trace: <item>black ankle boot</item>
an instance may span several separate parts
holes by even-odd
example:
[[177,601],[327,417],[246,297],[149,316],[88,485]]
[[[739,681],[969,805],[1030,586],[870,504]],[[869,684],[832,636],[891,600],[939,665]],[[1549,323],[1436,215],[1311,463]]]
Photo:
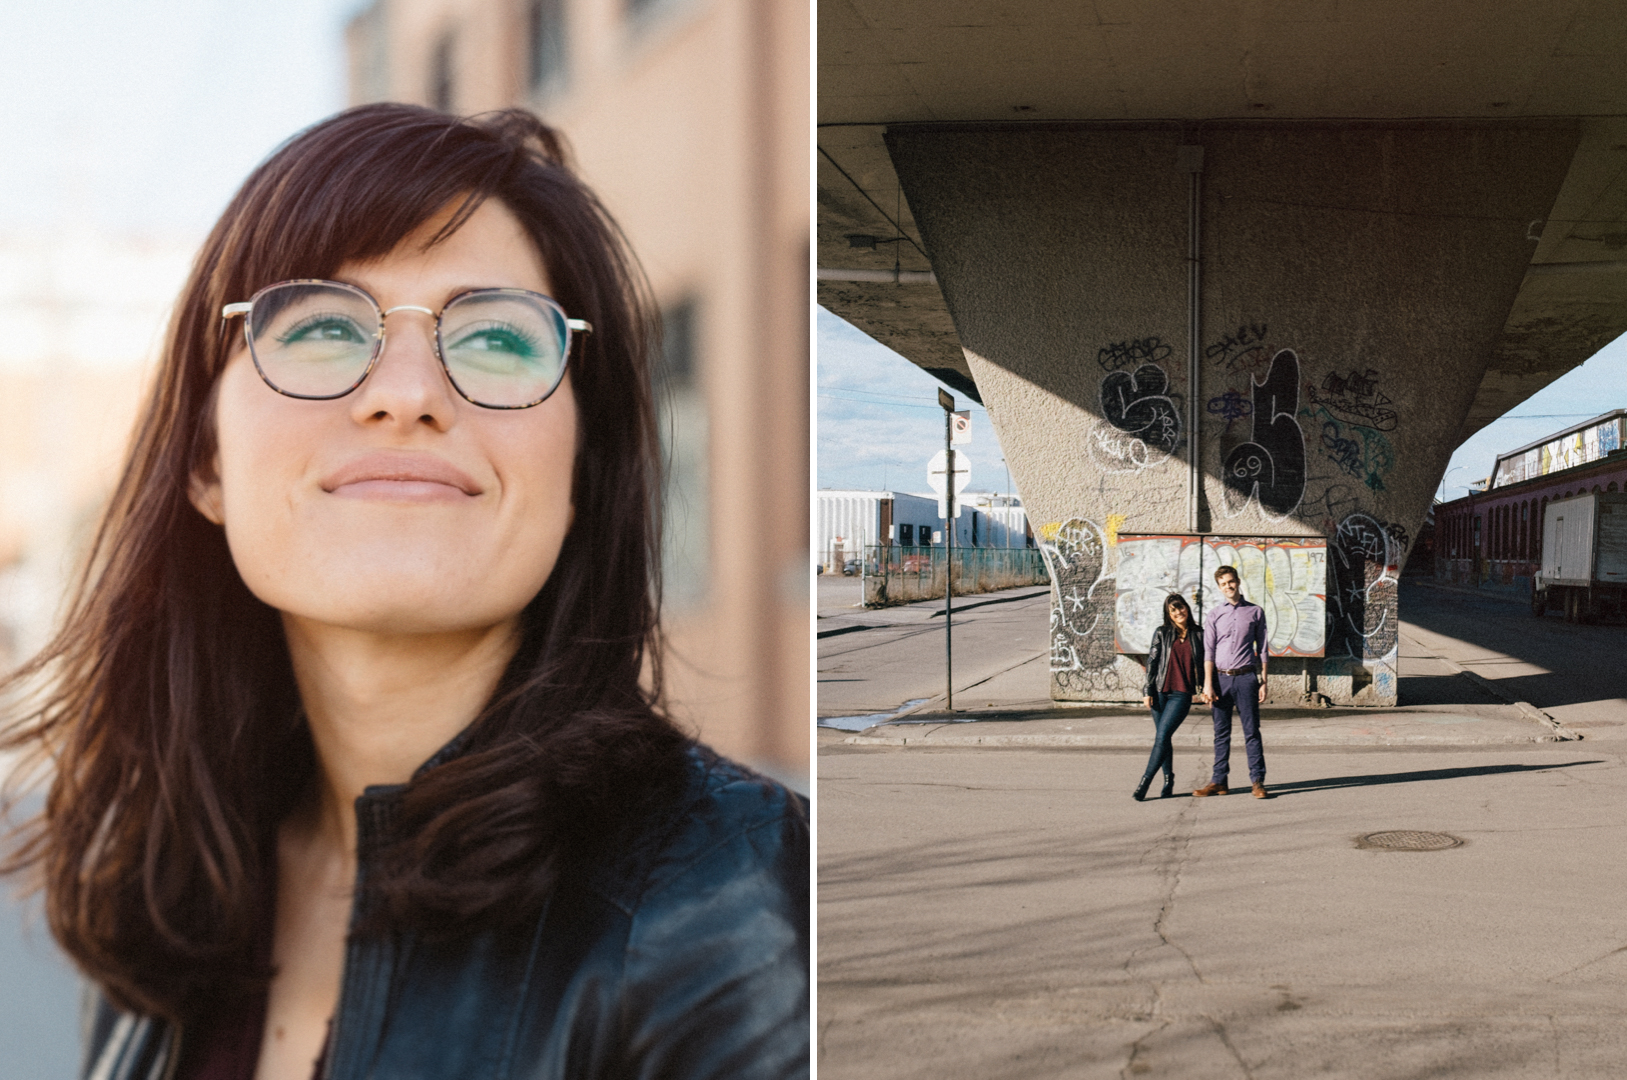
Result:
[[1153,774],[1147,774],[1142,777],[1133,793],[1133,798],[1137,801],[1143,801],[1153,778]]
[[1173,797],[1174,782],[1174,778],[1172,774],[1166,774],[1164,778],[1160,798],[1167,798]]

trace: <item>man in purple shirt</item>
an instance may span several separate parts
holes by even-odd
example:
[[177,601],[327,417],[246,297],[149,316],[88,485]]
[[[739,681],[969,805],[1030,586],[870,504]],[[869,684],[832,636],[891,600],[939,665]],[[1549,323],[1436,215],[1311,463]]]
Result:
[[1214,576],[1225,602],[1210,610],[1204,622],[1205,681],[1204,695],[1211,705],[1214,730],[1214,764],[1211,782],[1193,792],[1195,798],[1227,793],[1232,713],[1235,704],[1243,730],[1253,794],[1262,799],[1269,797],[1264,784],[1266,771],[1260,734],[1258,706],[1266,700],[1267,633],[1264,610],[1242,598],[1238,572],[1231,566],[1220,566]]

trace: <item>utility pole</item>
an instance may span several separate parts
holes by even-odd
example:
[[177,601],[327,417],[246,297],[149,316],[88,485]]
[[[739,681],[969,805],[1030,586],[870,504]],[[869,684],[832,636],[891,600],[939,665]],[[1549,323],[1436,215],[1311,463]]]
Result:
[[945,415],[945,491],[946,503],[945,536],[946,548],[945,591],[946,711],[953,711],[951,603],[952,597],[954,524],[955,520],[955,454],[952,443],[955,402],[953,396],[939,388],[938,399]]

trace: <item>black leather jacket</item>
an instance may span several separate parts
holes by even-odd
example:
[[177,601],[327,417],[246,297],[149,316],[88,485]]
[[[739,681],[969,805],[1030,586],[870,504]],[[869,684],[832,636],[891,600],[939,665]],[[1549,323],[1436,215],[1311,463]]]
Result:
[[[520,931],[482,934],[453,948],[435,948],[406,935],[348,944],[325,1080],[541,1080],[545,1078],[783,1078],[809,1075],[809,833],[806,803],[779,785],[699,748],[690,751],[694,781],[682,817],[663,821],[598,869],[559,886],[536,921]],[[164,1021],[120,1013],[102,1000],[91,1018],[83,1078],[87,1080],[163,1080],[174,1075],[182,1032]],[[361,872],[389,824],[396,787],[375,787],[357,801]]]
[[[1161,625],[1154,632],[1146,663],[1147,676],[1143,695],[1154,696],[1161,693],[1170,659],[1174,636],[1173,630]],[[1195,672],[1194,693],[1198,692],[1204,684],[1204,644],[1202,627],[1189,625],[1188,638],[1192,648]]]

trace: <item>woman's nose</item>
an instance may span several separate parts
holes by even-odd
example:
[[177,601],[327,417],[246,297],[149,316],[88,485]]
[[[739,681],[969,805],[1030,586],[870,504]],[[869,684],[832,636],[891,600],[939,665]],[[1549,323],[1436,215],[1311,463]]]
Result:
[[358,422],[392,422],[410,426],[422,422],[443,431],[451,423],[457,404],[436,353],[434,313],[422,307],[401,305],[387,310],[381,352],[365,382],[358,388],[352,414]]

